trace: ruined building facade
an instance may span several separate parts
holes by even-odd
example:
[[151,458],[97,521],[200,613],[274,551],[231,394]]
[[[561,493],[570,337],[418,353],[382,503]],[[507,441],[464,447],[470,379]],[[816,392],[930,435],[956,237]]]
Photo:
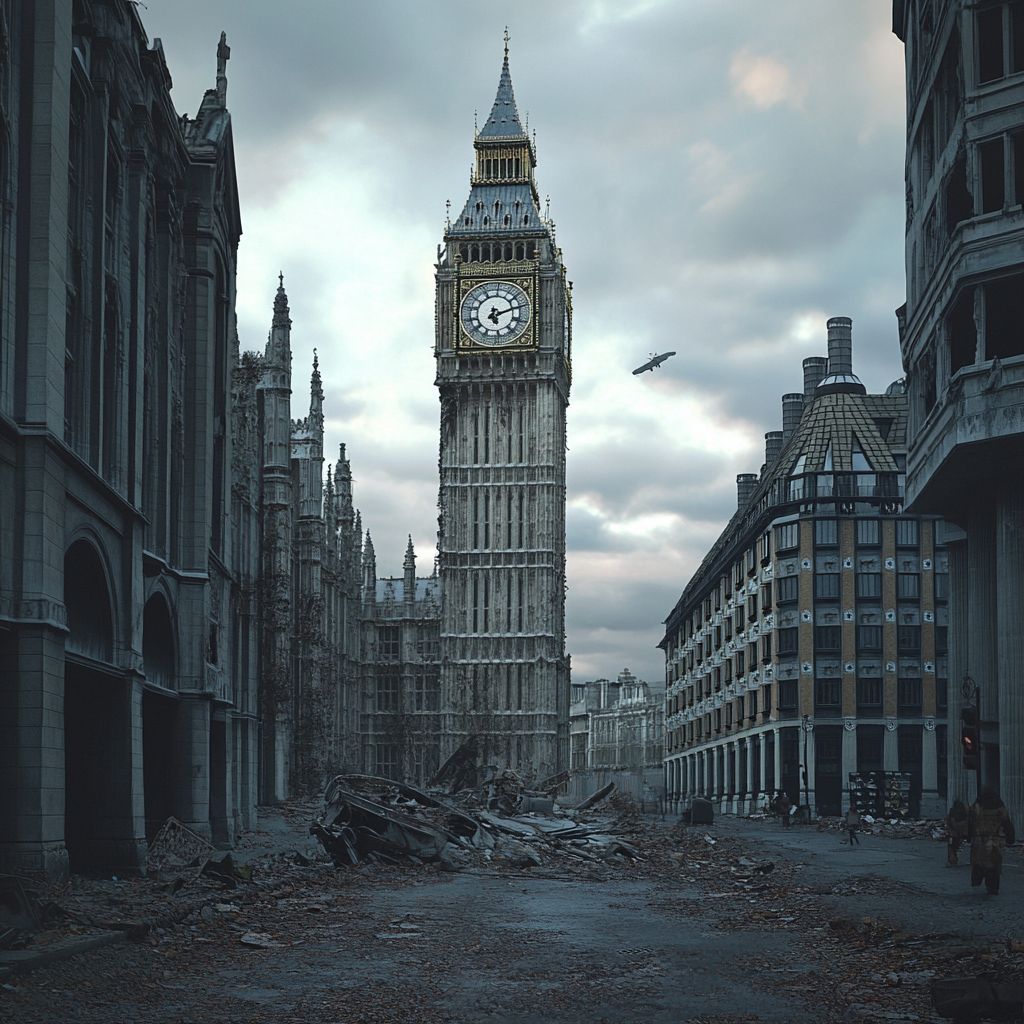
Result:
[[[906,303],[898,312],[902,356],[909,383],[908,509],[943,516],[942,533],[950,552],[950,675],[958,706],[969,703],[974,686],[980,687],[982,785],[996,786],[1016,821],[1024,815],[1024,516],[1024,258],[1024,10],[1020,3],[898,0],[893,4],[893,27],[906,49],[907,126],[906,175]],[[950,744],[951,798],[974,799],[978,778],[962,766],[957,731]]]
[[569,659],[565,651],[565,426],[570,383],[571,294],[552,222],[541,214],[534,174],[537,153],[516,108],[506,53],[493,109],[474,141],[475,161],[469,196],[461,213],[448,224],[436,269],[436,378],[441,404],[439,527],[441,734],[444,754],[469,737],[476,737],[484,762],[552,774],[568,766]]
[[0,5],[0,117],[3,121],[0,173],[4,212],[0,228],[0,869],[57,879],[71,870],[137,870],[153,831],[170,813],[223,845],[255,819],[258,755],[257,661],[251,588],[256,566],[235,540],[251,519],[236,500],[231,481],[235,266],[240,224],[226,78],[228,47],[221,39],[215,88],[206,91],[195,118],[179,117],[170,101],[170,78],[159,41],[149,46],[135,5],[119,0],[4,0]]
[[948,557],[936,518],[907,512],[905,507],[908,401],[901,381],[872,396],[853,373],[851,320],[838,316],[828,321],[828,358],[804,359],[804,390],[783,396],[783,430],[768,432],[762,472],[738,476],[738,509],[670,612],[661,644],[666,656],[666,791],[677,807],[698,795],[711,798],[722,812],[749,813],[779,788],[817,815],[845,812],[859,780],[885,780],[877,773],[899,773],[909,788],[909,813],[942,817],[949,791],[948,710],[950,703]]

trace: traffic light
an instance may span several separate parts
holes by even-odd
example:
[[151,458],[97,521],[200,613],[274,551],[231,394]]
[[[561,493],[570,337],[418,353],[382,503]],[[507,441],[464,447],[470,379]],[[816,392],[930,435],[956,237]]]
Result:
[[961,728],[962,762],[964,770],[978,771],[980,748],[977,710],[973,707],[966,707],[961,709]]

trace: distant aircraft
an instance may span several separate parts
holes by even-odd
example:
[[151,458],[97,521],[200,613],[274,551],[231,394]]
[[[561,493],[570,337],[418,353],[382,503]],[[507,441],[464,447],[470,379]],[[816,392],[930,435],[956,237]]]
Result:
[[661,365],[667,359],[677,353],[673,351],[670,351],[663,354],[651,354],[650,360],[638,368],[632,371],[633,375],[637,375],[648,370],[652,371]]

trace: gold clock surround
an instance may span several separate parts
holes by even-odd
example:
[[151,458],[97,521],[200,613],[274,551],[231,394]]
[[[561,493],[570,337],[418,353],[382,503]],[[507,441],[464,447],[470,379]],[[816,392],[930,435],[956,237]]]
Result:
[[[452,308],[453,330],[457,351],[464,352],[471,351],[479,353],[510,353],[536,350],[538,346],[537,265],[536,261],[512,261],[492,264],[472,264],[472,271],[466,271],[460,265],[457,280],[457,296]],[[479,285],[503,280],[515,285],[525,293],[531,305],[531,315],[529,324],[521,336],[508,345],[484,345],[468,334],[462,322],[462,305],[468,294]]]

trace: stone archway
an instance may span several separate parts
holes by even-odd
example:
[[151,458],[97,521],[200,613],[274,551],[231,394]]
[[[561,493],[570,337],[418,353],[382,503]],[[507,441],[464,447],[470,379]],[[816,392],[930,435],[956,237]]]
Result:
[[106,574],[95,546],[81,539],[70,546],[64,559],[64,597],[69,632],[65,642],[64,729],[65,776],[64,835],[71,871],[81,873],[99,870],[120,859],[115,849],[120,805],[130,806],[131,772],[130,730],[124,727],[130,710],[125,682],[113,665],[114,645],[112,606]]

